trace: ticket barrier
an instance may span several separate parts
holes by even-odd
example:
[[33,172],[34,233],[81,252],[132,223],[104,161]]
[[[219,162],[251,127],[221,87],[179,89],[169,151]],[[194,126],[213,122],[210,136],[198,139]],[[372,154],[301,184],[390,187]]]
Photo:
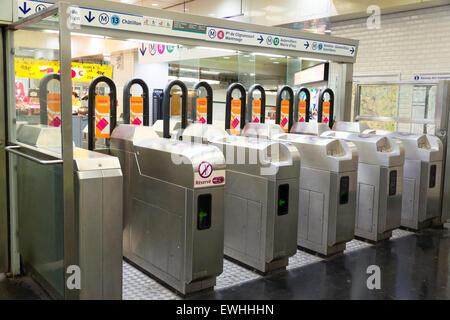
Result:
[[[110,136],[117,124],[117,92],[115,84],[112,79],[106,76],[97,76],[90,84],[88,92],[88,124],[83,131],[83,137],[82,148],[90,150],[96,150],[97,152],[108,153],[109,151]],[[109,95],[99,95],[97,91],[97,86],[101,83],[105,83],[109,88]]]
[[[247,96],[247,104],[248,112],[245,118],[249,120],[247,121],[253,123],[265,123],[266,114],[265,109],[266,111],[266,95],[265,90],[262,86],[258,84],[254,84],[249,88]],[[260,99],[254,99],[254,92],[256,91],[260,93]]]
[[[358,155],[356,150],[343,141],[335,139],[329,140],[324,138],[295,134],[285,133],[281,127],[277,125],[279,129],[271,128],[265,124],[247,123],[243,129],[242,136],[262,137],[295,146],[300,154],[301,161],[300,182],[299,186],[300,194],[298,212],[299,217],[298,226],[298,246],[326,255],[334,254],[345,250],[346,242],[351,241],[354,236],[357,172]],[[315,127],[328,126],[322,123]]]
[[223,220],[224,194],[226,166],[222,152],[214,146],[191,143],[170,139],[169,133],[171,88],[176,85],[180,87],[183,93],[182,97],[183,127],[187,125],[187,88],[181,81],[175,80],[166,85],[164,96],[164,138],[159,138],[151,127],[122,124],[117,127],[112,134],[110,152],[119,158],[124,171],[124,229],[123,233],[124,257],[133,264],[184,295],[198,291],[214,287],[217,277],[223,270],[224,225]]
[[443,148],[441,140],[435,136],[429,135],[404,133],[379,130],[366,130],[365,133],[370,133],[389,137],[400,140],[403,144],[405,149],[405,159],[403,179],[402,209],[401,220],[401,225],[410,229],[419,230],[431,226],[436,223],[440,224],[442,194]]
[[[318,108],[318,115],[317,122],[322,123],[324,123],[328,125],[330,129],[332,129],[334,124],[334,92],[329,88],[325,88],[320,91],[319,95]],[[326,94],[327,95],[329,96],[329,100],[327,102],[325,99]]]
[[[263,273],[284,268],[288,265],[289,257],[296,253],[297,226],[298,220],[298,178],[300,167],[300,158],[298,152],[293,146],[267,140],[228,135],[231,129],[241,129],[245,123],[246,106],[245,101],[245,88],[236,82],[230,86],[227,93],[225,130],[213,133],[210,129],[201,131],[198,124],[191,124],[183,133],[183,139],[190,140],[196,138],[216,146],[223,151],[227,160],[227,181],[225,189],[225,255],[230,258]],[[237,101],[232,99],[233,90],[240,90],[241,98]],[[232,117],[232,108],[233,100],[235,108],[239,103],[240,111],[236,107]],[[236,120],[236,114],[241,114],[240,120]],[[207,136],[196,136],[204,132]],[[232,121],[237,125],[231,127]]]
[[[183,141],[195,142],[205,144],[209,144],[209,141],[213,138],[230,135],[227,131],[217,125],[213,125],[213,91],[210,85],[207,82],[201,81],[194,85],[193,89],[196,93],[201,88],[205,89],[207,93],[207,98],[197,98],[195,105],[196,117],[196,121],[190,124],[185,128],[180,128],[184,132],[180,135]],[[228,112],[232,112],[229,109]]]
[[[79,250],[78,263],[82,274],[79,295],[80,299],[122,299],[122,220],[123,216],[122,203],[122,173],[119,160],[115,157],[78,148],[74,148],[74,180],[76,220],[78,224],[79,235],[78,246]],[[33,154],[22,154],[20,143],[36,148],[40,155],[48,154],[49,160],[57,158],[56,151],[61,152],[61,128],[44,125],[32,125],[24,124],[19,129],[17,135],[18,146],[8,147],[10,152],[21,155],[17,160],[18,183],[24,191],[18,193],[20,252],[23,264],[42,276],[46,283],[45,287],[51,287],[50,294],[54,293],[55,297],[62,297],[64,285],[64,269],[58,266],[63,259],[62,245],[63,241],[63,216],[55,215],[55,209],[43,209],[36,204],[49,197],[45,193],[61,191],[60,178],[49,179],[49,175],[58,175],[57,170],[47,170],[46,161],[38,161]],[[31,184],[25,177],[31,176],[41,183]],[[54,204],[47,204],[49,208]]]
[[403,169],[405,154],[403,145],[398,143],[393,139],[387,136],[379,136],[338,131],[327,131],[321,136],[343,139],[354,144],[358,150],[359,155],[356,212],[355,235],[374,242],[390,238],[394,229],[400,227],[401,220]]
[[342,140],[295,134],[282,134],[271,139],[293,144],[300,153],[301,160],[298,235],[298,246],[327,256],[344,251],[346,247],[346,243],[354,238],[356,205],[356,194],[358,159],[358,153],[356,149]]
[[[147,85],[144,80],[137,78],[133,78],[126,82],[124,87],[123,98],[123,112],[124,124],[131,124],[138,125],[149,126],[149,112],[150,114],[149,105],[149,89]],[[133,96],[131,93],[131,89],[133,85],[139,85],[142,90],[142,96]]]
[[[311,98],[309,89],[305,87],[300,87],[295,94],[295,97],[294,104],[297,108],[297,112],[296,113],[294,109],[294,124],[300,122],[300,123],[309,122],[310,120],[311,113],[310,106]],[[305,98],[303,101],[302,98],[302,94],[303,92]]]

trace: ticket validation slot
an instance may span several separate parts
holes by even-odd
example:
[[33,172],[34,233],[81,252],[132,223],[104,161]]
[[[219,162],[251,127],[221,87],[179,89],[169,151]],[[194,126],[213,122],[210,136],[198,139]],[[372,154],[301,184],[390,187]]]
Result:
[[[146,83],[142,79],[136,78],[132,78],[126,83],[124,87],[123,100],[123,116],[125,124],[129,124],[149,126],[149,89]],[[139,85],[143,90],[142,96],[133,96],[131,93],[131,89],[133,85]]]
[[[278,89],[276,100],[276,124],[279,124],[285,132],[289,132],[293,124],[293,111],[294,93],[291,87],[285,85]],[[282,100],[283,92],[287,92],[288,96],[288,100]]]
[[182,136],[182,132],[187,126],[188,100],[188,91],[186,85],[182,81],[178,80],[174,80],[169,82],[166,87],[164,91],[163,104],[163,111],[164,115],[163,122],[163,138],[171,138],[170,131],[170,117],[171,97],[172,99],[171,91],[174,86],[178,86],[182,91],[181,102],[181,132],[178,133],[180,140]]
[[[243,85],[239,83],[232,83],[227,90],[226,99],[225,124],[225,130],[231,134],[239,134],[245,125],[246,119],[246,91]],[[240,99],[233,99],[232,95],[235,90],[239,90],[241,95]]]
[[60,81],[60,74],[56,73],[49,73],[40,80],[39,87],[40,116],[40,123],[43,125],[47,125],[55,127],[59,127],[61,124],[61,99],[59,93],[48,93],[48,83],[53,80],[57,80]]
[[[253,84],[249,89],[247,99],[247,104],[249,111],[247,115],[247,119],[251,122],[258,123],[265,123],[266,96],[265,90],[262,86],[258,84]],[[260,99],[254,99],[253,94],[257,90],[260,94]]]
[[[319,95],[318,110],[318,120],[316,120],[320,123],[324,123],[328,124],[330,129],[334,128],[333,127],[334,109],[334,93],[330,88],[326,88],[322,90],[321,91]],[[329,96],[329,100],[325,102],[325,95],[328,94]]]
[[[199,81],[193,87],[194,92],[195,90],[196,95],[195,102],[192,104],[195,105],[195,109],[193,113],[194,122],[206,123],[207,124],[212,124],[213,120],[213,91],[210,85],[205,81]],[[206,98],[201,98],[198,93],[200,88],[204,88],[206,92]]]
[[[117,93],[115,83],[109,77],[103,76],[99,76],[93,79],[89,87],[88,100],[88,150],[95,150],[95,139],[103,139],[101,138],[109,139],[112,132],[116,126],[117,116]],[[103,82],[108,85],[110,91],[109,95],[101,96],[96,94],[96,87]],[[95,131],[95,137],[94,134],[94,129]]]
[[[296,93],[294,103],[297,107],[297,111],[294,115],[294,122],[309,122],[310,118],[310,104],[311,98],[309,89],[305,87],[301,87]],[[302,92],[304,95],[304,100],[302,100]]]

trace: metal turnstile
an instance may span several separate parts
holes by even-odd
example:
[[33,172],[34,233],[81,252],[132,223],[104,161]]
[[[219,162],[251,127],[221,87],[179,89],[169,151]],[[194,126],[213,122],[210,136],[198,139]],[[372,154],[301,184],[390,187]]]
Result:
[[343,139],[356,145],[359,154],[358,175],[357,200],[357,208],[355,230],[355,235],[373,241],[377,241],[390,238],[392,234],[392,230],[400,227],[401,220],[403,168],[405,156],[403,145],[398,143],[391,138],[366,134],[360,134],[338,131],[328,131],[321,135],[325,136]]
[[[122,299],[122,174],[118,158],[74,147],[75,206],[79,232],[78,249],[78,263],[81,273],[81,288],[79,292],[81,299]],[[60,192],[62,187],[56,170],[48,170],[46,166],[36,162],[30,153],[25,159],[22,153],[17,159],[18,183],[23,189],[18,194],[20,252],[25,268],[29,268],[46,278],[44,286],[57,296],[63,294],[57,288],[64,288],[64,269],[61,262],[63,258],[63,217],[55,214],[55,210],[45,210],[46,206],[50,207],[54,204],[47,204],[42,208],[38,205],[48,192]],[[18,131],[17,141],[36,148],[40,154],[48,154],[50,158],[55,156],[55,151],[61,149],[61,129],[44,125],[22,125]],[[42,188],[42,179],[46,179],[46,188]],[[29,176],[33,176],[36,183],[30,183]],[[13,154],[16,149],[10,149]]]
[[[183,142],[169,138],[170,102],[170,91],[175,84],[183,90],[182,105],[183,114],[187,114],[187,89],[181,81],[174,80],[166,86],[164,97],[165,119],[164,138],[159,138],[151,127],[128,125],[119,125],[112,134],[110,152],[119,158],[123,167],[124,177],[124,230],[123,234],[124,256],[132,263],[175,289],[182,294],[186,294],[210,288],[215,285],[217,276],[223,271],[224,226],[223,219],[225,175],[226,171],[225,160],[221,151],[213,146]],[[182,117],[185,127],[188,118]]]
[[[230,86],[227,94],[225,130],[220,129],[210,124],[191,124],[183,132],[183,139],[191,141],[196,140],[215,145],[221,149],[227,160],[227,182],[225,190],[225,255],[237,261],[253,268],[263,273],[286,267],[288,263],[288,258],[296,253],[298,193],[298,178],[300,166],[300,158],[297,150],[292,145],[288,146],[277,142],[238,136],[230,136],[227,131],[231,130],[230,123],[235,122],[233,129],[242,128],[245,123],[245,90],[242,85],[235,83]],[[236,89],[241,92],[241,98],[237,100],[232,100],[232,92]],[[235,101],[234,115],[232,117],[232,101]],[[235,120],[237,114],[241,115],[240,120]]]
[[401,225],[405,227],[417,230],[433,225],[433,222],[437,217],[439,221],[441,213],[443,165],[443,146],[441,140],[435,136],[420,134],[415,134],[376,130],[367,130],[364,132],[380,135],[385,135],[399,140],[403,143],[405,150],[405,159],[403,179],[402,206]]
[[300,157],[295,147],[267,140],[236,136],[229,136],[213,139],[209,142],[220,148],[225,153],[227,160],[227,184],[225,190],[225,255],[244,264],[252,267],[261,272],[267,272],[288,266],[288,258],[296,253],[296,242],[297,236]]
[[[284,133],[282,128],[278,125],[273,126],[265,124],[247,123],[243,129],[242,136],[262,137],[295,146],[300,153],[301,165],[299,184],[300,191],[298,213],[299,217],[298,226],[298,245],[324,255],[329,255],[344,251],[347,242],[352,240],[354,236],[356,196],[357,170],[358,157],[356,149],[352,148],[343,141],[304,135]],[[310,125],[317,128],[329,127],[325,124],[309,123],[301,123],[305,125]],[[291,129],[296,128],[296,123]]]
[[358,166],[358,153],[355,148],[350,146],[345,142],[341,140],[294,134],[284,134],[272,138],[284,142],[291,143],[300,151],[301,161],[299,208],[298,237],[298,245],[324,255],[329,255],[341,252],[346,249],[346,243],[354,238],[356,203],[357,170]]

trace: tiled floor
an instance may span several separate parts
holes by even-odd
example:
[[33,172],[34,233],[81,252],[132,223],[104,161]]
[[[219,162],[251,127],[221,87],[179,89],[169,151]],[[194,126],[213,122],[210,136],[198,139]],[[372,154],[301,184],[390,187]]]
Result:
[[[179,299],[179,297],[170,290],[157,282],[124,261],[123,299],[141,300],[139,299],[152,300]],[[262,276],[230,261],[225,259],[224,262],[224,271],[217,279],[217,283],[215,291],[239,285],[249,281],[263,278]],[[324,260],[323,258],[301,251],[297,251],[297,254],[290,258],[287,269],[291,270]],[[355,239],[348,243],[345,252],[346,253],[372,246],[371,244],[361,241]],[[413,234],[414,233],[407,231],[398,229],[393,232],[393,239]]]
[[[379,299],[409,298],[450,299],[450,230],[427,230],[421,233],[414,233],[399,229],[394,231],[392,239],[373,245],[363,241],[355,240],[348,243],[344,254],[337,255],[327,259],[300,251],[290,259],[290,263],[286,271],[280,272],[264,277],[227,260],[224,261],[224,272],[218,277],[215,291],[200,294],[190,298],[213,299]],[[175,293],[125,262],[124,263],[123,299],[149,299],[153,300],[180,299]],[[27,277],[13,280],[9,279],[0,280],[0,299],[43,299],[47,298],[40,288]],[[382,290],[369,291],[365,286],[367,276],[365,268],[371,264],[379,265],[382,270]]]

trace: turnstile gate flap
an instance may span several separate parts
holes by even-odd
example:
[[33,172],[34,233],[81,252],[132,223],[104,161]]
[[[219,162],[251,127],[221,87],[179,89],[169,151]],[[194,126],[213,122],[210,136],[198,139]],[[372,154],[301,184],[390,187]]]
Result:
[[121,124],[115,128],[111,136],[111,148],[114,149],[124,150],[130,152],[134,152],[134,144],[142,140],[152,138],[158,138],[159,136],[152,127],[140,126],[133,125],[129,124]]
[[225,185],[225,172],[226,170],[225,159],[221,151],[215,146],[180,141],[171,139],[156,138],[142,140],[135,144],[136,156],[140,173],[144,175],[152,177],[181,186],[189,188],[198,188],[220,186]]
[[314,135],[318,136],[322,134],[324,132],[328,131],[329,129],[328,125],[324,123],[312,122],[296,122],[292,127],[290,131],[290,133],[301,134]]
[[365,130],[370,129],[366,122],[356,122],[336,121],[333,127],[333,130],[337,131],[341,131],[357,133],[363,133]]
[[352,142],[358,148],[359,156],[359,162],[387,167],[398,166],[403,166],[405,158],[405,153],[403,145],[395,141],[391,138],[387,136],[380,136],[339,131],[328,131],[320,135],[324,137],[333,137]]
[[183,132],[183,141],[195,142],[199,143],[203,143],[207,144],[211,139],[230,135],[221,127],[211,125],[213,124],[191,123]]
[[363,132],[365,133],[388,136],[394,139],[401,141],[404,146],[405,150],[405,155],[406,159],[415,160],[419,160],[428,162],[441,161],[443,160],[443,148],[442,141],[435,136],[423,134],[417,134],[401,132],[396,132],[384,130],[372,130],[370,129]]
[[285,132],[284,131],[279,124],[263,123],[247,123],[244,128],[242,132],[243,137],[244,136],[251,137],[256,137],[264,139],[270,139],[274,136],[277,135],[282,134]]
[[281,179],[298,178],[300,167],[300,155],[295,146],[289,143],[284,143],[250,137],[238,136],[229,136],[211,139],[211,144],[215,145],[220,148],[227,160],[227,169],[250,174]]
[[340,173],[338,172],[356,171],[358,164],[358,152],[356,148],[351,146],[343,140],[325,138],[307,135],[289,134],[284,134],[276,137],[275,139],[292,143],[296,146],[300,153],[302,167],[335,172]]

